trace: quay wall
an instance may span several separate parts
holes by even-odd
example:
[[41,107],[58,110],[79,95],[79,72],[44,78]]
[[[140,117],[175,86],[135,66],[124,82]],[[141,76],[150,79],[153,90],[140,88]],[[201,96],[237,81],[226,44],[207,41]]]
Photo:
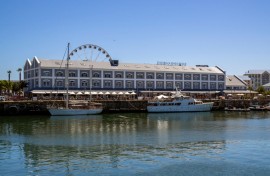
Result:
[[[39,115],[37,114],[44,115],[50,115],[47,109],[48,105],[64,106],[66,101],[60,100],[43,100],[33,101],[8,101],[0,102],[0,115]],[[117,112],[131,112],[129,111],[138,112],[146,112],[147,100],[98,100],[94,101],[102,104],[104,108],[104,113]],[[256,100],[240,99],[219,99],[211,100],[204,100],[204,102],[214,102],[214,106],[212,110],[224,110],[225,107],[248,108],[251,104],[262,105],[267,105],[270,101],[269,99]]]

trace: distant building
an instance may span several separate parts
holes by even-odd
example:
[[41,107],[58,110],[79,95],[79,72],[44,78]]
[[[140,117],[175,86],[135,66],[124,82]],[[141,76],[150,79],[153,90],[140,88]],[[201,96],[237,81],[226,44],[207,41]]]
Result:
[[251,80],[252,79],[247,76],[239,75],[241,76],[238,75],[237,77],[244,81],[248,87],[252,87]]
[[[116,65],[111,65],[110,62],[100,62],[88,61],[70,60],[68,75],[68,85],[71,90],[77,91],[89,90],[91,85],[91,90],[134,90],[138,92],[144,90],[156,90],[169,91],[173,90],[177,87],[182,90],[210,90],[221,91],[225,89],[226,77],[226,73],[218,67],[199,66],[199,67],[194,66],[170,65],[144,64],[119,63]],[[31,60],[27,59],[24,66],[24,79],[28,84],[28,92],[38,90],[44,90],[44,92],[50,90],[65,90],[65,69],[66,61],[58,60],[52,60],[40,59],[35,57]]]
[[266,83],[268,84],[262,85],[266,91],[270,91],[270,83]]
[[260,86],[264,85],[268,83],[270,83],[270,70],[251,70],[247,71],[244,75],[248,76],[251,80],[251,87],[255,90]]
[[226,78],[226,90],[247,90],[248,86],[246,82],[239,78],[238,76],[234,75],[227,75]]

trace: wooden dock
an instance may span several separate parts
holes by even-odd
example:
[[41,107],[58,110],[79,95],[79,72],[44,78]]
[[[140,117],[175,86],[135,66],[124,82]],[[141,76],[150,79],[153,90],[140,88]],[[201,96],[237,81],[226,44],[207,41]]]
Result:
[[[27,101],[4,101],[0,102],[0,115],[39,115],[37,114],[44,115],[49,115],[47,108],[47,106],[52,104],[60,106],[64,106],[66,101],[60,100],[36,100],[38,101],[30,100]],[[95,102],[102,103],[104,109],[103,113],[120,112],[147,112],[147,100],[95,100]],[[262,105],[269,104],[270,100],[259,100],[237,99],[210,99],[208,100],[202,100],[205,102],[214,102],[213,110],[224,110],[225,107],[230,108],[230,107],[237,108],[248,108],[252,104]]]

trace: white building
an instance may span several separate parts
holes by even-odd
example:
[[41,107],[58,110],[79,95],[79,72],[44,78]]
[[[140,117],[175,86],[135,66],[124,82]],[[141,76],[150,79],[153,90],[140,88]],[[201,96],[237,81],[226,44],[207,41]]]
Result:
[[[69,89],[81,91],[82,90],[89,90],[91,84],[91,90],[133,90],[137,91],[146,90],[174,90],[176,86],[182,90],[225,90],[226,73],[218,67],[209,67],[204,65],[200,66],[182,66],[168,65],[146,64],[119,63],[114,66],[109,62],[97,62],[89,61],[69,60],[68,81]],[[65,69],[66,61],[58,60],[48,60],[35,57],[31,60],[27,59],[24,66],[24,79],[28,84],[27,92],[38,90],[65,90]]]
[[248,76],[251,80],[251,85],[254,90],[255,90],[260,86],[264,85],[268,83],[270,83],[270,70],[250,70],[248,71],[244,74],[244,75]]

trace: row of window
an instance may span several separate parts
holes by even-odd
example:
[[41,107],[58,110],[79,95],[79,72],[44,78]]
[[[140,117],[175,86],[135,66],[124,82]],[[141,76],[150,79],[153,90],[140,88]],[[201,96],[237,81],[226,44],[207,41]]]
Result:
[[[178,73],[155,73],[151,72],[147,73],[141,72],[124,72],[126,73],[120,71],[116,72],[114,72],[114,78],[124,78],[125,74],[125,78],[132,79],[136,78],[137,79],[160,79],[177,80],[207,80],[216,81],[216,80],[220,81],[224,81],[225,77],[224,75],[202,74],[196,74],[184,73],[186,74]],[[113,78],[113,72],[111,71],[104,71],[103,73],[103,78]],[[102,76],[102,75],[101,71],[93,71],[92,76],[94,78],[101,78]],[[48,70],[43,70],[42,72],[42,76],[52,76],[52,72]],[[64,71],[58,70],[55,74],[56,77],[63,77],[65,76]],[[78,76],[76,71],[69,71],[69,77],[76,77]],[[89,72],[85,72],[81,71],[80,76],[81,77],[89,77]]]
[[[154,89],[164,89],[162,88],[172,89],[175,87],[177,87],[181,89],[211,89],[224,89],[224,84],[223,82],[217,83],[213,82],[207,83],[209,82],[201,82],[203,83],[197,82],[185,82],[175,81],[177,82],[169,81],[165,81],[167,82],[161,81],[155,81],[157,82],[151,81],[125,81],[125,85],[124,86],[124,81],[120,80],[116,80],[115,82],[114,80],[114,88],[125,88]],[[109,80],[104,80],[103,83],[103,88],[113,88],[113,81]],[[102,88],[101,80],[93,80],[92,83],[92,87],[95,88]],[[52,87],[52,83],[50,79],[46,79],[42,81],[42,87]],[[55,85],[55,87],[64,87],[64,81],[62,80],[56,80]],[[85,87],[85,88],[89,87],[89,81],[85,80],[84,80],[80,82],[80,87]],[[75,80],[69,80],[69,87],[77,87],[77,81]],[[35,87],[38,87],[38,81],[35,82]],[[136,83],[136,88],[135,86]]]

